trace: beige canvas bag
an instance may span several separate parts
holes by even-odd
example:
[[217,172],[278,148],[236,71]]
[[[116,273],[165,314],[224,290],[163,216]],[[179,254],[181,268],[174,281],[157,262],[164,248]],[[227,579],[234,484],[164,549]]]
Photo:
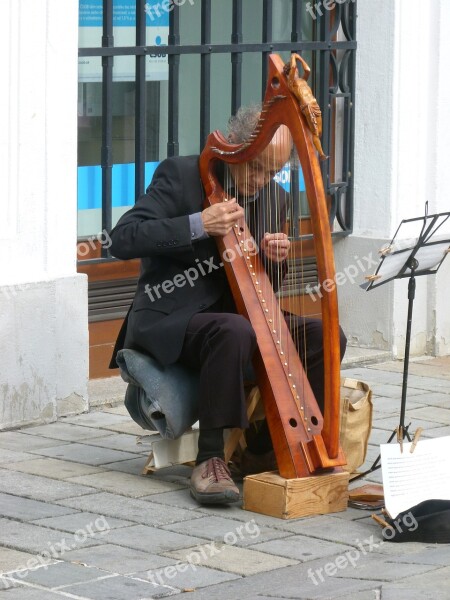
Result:
[[373,410],[372,397],[372,392],[367,384],[355,379],[349,378],[341,378],[341,408],[340,431],[340,442],[348,463],[344,468],[351,473],[356,472],[358,468],[364,463],[366,455],[369,438],[372,426],[372,414]]

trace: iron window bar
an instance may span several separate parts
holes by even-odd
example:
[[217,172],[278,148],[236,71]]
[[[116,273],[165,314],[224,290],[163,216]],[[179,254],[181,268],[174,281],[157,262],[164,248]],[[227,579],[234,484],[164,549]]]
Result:
[[[102,180],[102,231],[110,231],[112,224],[112,169],[113,165],[112,146],[112,98],[113,64],[113,55],[102,55],[102,135],[101,158]],[[112,48],[114,45],[113,30],[113,0],[104,0],[103,25],[102,48]],[[106,259],[110,254],[106,248],[102,245],[101,252],[101,256]]]
[[[356,50],[357,45],[356,41],[336,41],[322,42],[300,41],[294,44],[290,42],[245,43],[239,44],[239,52],[243,53],[247,52],[260,53],[276,51],[284,52],[291,51],[306,51],[345,50]],[[84,47],[79,49],[78,57],[99,56],[110,56],[143,55],[153,54],[161,51],[161,46],[152,45],[146,46]],[[197,54],[222,53],[232,53],[237,51],[237,44],[206,44],[172,45],[169,43],[164,49],[165,54],[172,55]],[[177,14],[174,9],[169,15],[169,22],[171,16]]]
[[[146,125],[146,55],[136,55],[135,112],[135,196],[136,198],[144,192],[145,186],[145,170],[146,150],[145,137]],[[146,40],[146,23],[145,4],[146,0],[136,0],[136,46],[145,46]]]
[[231,107],[231,114],[235,114],[237,110],[241,105],[242,89],[241,85],[242,79],[242,51],[241,49],[243,40],[242,23],[242,0],[233,0],[232,13],[232,29],[231,42],[234,49],[239,51],[231,52],[232,74]]

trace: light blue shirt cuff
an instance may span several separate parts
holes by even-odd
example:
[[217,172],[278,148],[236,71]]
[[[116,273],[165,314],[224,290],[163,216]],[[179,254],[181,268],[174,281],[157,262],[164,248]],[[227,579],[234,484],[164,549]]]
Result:
[[209,237],[204,228],[200,212],[189,215],[189,219],[191,235],[191,241],[197,241],[205,239]]

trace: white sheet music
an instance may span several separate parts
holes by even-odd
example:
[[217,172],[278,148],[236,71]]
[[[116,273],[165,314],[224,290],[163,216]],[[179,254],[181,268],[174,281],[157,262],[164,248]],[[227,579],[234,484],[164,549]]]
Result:
[[[385,281],[390,279],[398,274],[400,270],[405,264],[412,250],[417,242],[415,239],[412,244],[409,239],[407,243],[403,242],[405,246],[398,242],[392,245],[392,254],[387,254],[384,259],[377,272],[378,278],[375,285],[379,285]],[[449,248],[448,240],[443,242],[424,246],[419,249],[415,256],[419,264],[419,270],[426,269],[431,269],[437,266],[444,258]],[[407,268],[404,274],[409,275],[412,271]],[[436,236],[435,240],[438,241],[441,236]]]
[[446,255],[450,250],[450,212],[428,215],[427,208],[425,216],[412,219],[402,220],[393,238],[389,244],[378,250],[381,255],[381,261],[373,276],[365,278],[369,281],[359,286],[368,291],[396,278],[408,276],[411,272],[410,268],[404,269],[413,252],[418,264],[415,271],[417,275],[434,274],[439,268]]
[[384,492],[386,509],[394,519],[400,513],[425,500],[432,499],[439,499],[450,500],[450,436],[426,440],[420,438],[413,453],[410,450],[412,443],[403,443],[403,454],[398,443],[381,444],[381,456]]

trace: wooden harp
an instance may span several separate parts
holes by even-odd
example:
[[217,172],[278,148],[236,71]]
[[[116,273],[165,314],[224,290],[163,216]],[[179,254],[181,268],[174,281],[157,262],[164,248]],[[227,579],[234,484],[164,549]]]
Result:
[[[339,471],[345,460],[339,444],[340,386],[340,352],[337,296],[335,286],[326,286],[321,303],[324,337],[323,341],[325,374],[325,410],[322,416],[261,259],[246,247],[246,240],[252,239],[246,224],[242,223],[217,242],[221,256],[238,248],[242,248],[242,256],[225,263],[227,277],[239,313],[249,319],[256,333],[259,351],[254,358],[254,365],[281,477],[288,479],[305,477],[328,470]],[[224,201],[224,191],[215,174],[218,160],[230,164],[245,163],[257,157],[269,143],[280,124],[288,127],[300,160],[308,199],[317,265],[319,284],[327,280],[334,280],[335,272],[333,251],[327,206],[314,140],[300,102],[290,89],[284,63],[278,55],[272,54],[269,58],[268,82],[260,118],[256,129],[250,139],[239,145],[229,143],[218,130],[210,134],[200,158],[200,171],[206,194],[206,205]]]

